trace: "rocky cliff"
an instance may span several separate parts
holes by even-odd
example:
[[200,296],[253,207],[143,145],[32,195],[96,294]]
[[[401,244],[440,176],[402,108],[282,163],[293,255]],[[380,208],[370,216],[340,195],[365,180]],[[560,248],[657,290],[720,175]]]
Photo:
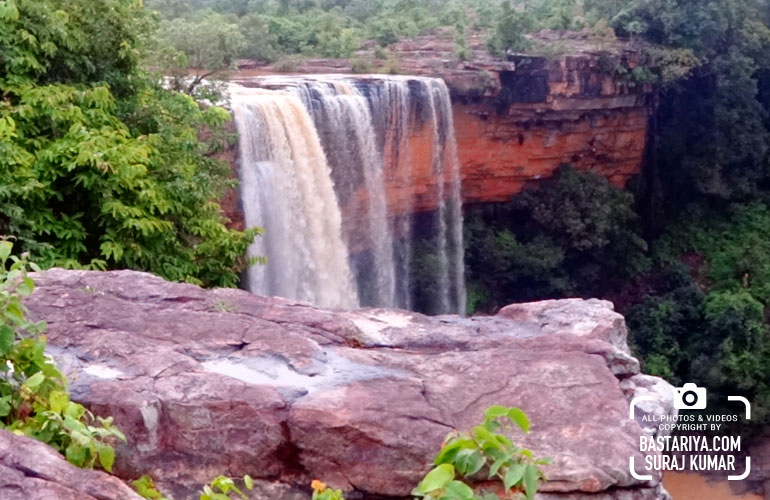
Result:
[[[116,473],[125,479],[149,472],[178,500],[191,497],[195,488],[219,474],[250,475],[258,479],[261,497],[275,500],[308,499],[307,484],[316,477],[347,491],[350,498],[405,497],[428,468],[445,435],[453,429],[466,429],[477,422],[488,405],[520,405],[534,422],[531,434],[513,436],[516,441],[553,461],[540,500],[630,500],[667,498],[657,478],[643,483],[629,475],[628,458],[644,459],[638,447],[643,425],[628,418],[629,397],[654,394],[659,402],[641,410],[671,413],[671,387],[661,380],[641,375],[638,362],[627,352],[625,323],[608,302],[575,300],[551,301],[506,307],[497,317],[428,317],[400,310],[329,311],[281,299],[255,296],[239,290],[204,290],[190,285],[169,283],[146,273],[51,270],[35,277],[39,287],[27,301],[32,319],[47,319],[50,352],[70,376],[73,396],[98,414],[113,415],[130,440],[118,448]],[[105,495],[97,498],[129,498]]]
[[[641,170],[647,135],[648,115],[652,108],[651,87],[635,84],[626,76],[638,63],[638,47],[622,41],[599,39],[586,33],[559,34],[544,32],[532,37],[540,55],[509,56],[506,60],[489,56],[479,35],[469,38],[471,57],[466,61],[459,61],[455,55],[451,32],[440,32],[400,42],[391,47],[391,61],[397,61],[396,69],[399,74],[444,78],[452,93],[454,119],[463,184],[463,198],[466,203],[505,202],[527,185],[550,177],[561,164],[570,164],[579,169],[598,172],[620,187]],[[437,191],[430,188],[436,181],[431,164],[433,139],[432,130],[417,130],[411,138],[409,149],[412,156],[407,180],[400,172],[385,172],[385,179],[392,179],[386,188],[392,213],[398,213],[399,201],[417,199],[417,205],[404,204],[404,210],[425,211],[436,209],[438,200],[421,194]],[[353,69],[347,60],[309,59],[297,63],[292,73],[351,73]],[[256,67],[244,61],[235,81],[247,85],[258,85],[258,76],[278,72],[276,66]],[[377,61],[374,50],[360,51],[356,57],[372,62],[371,71],[394,70],[378,67],[393,62]],[[363,205],[367,195],[364,187],[354,198]],[[357,207],[342,207],[355,214]]]

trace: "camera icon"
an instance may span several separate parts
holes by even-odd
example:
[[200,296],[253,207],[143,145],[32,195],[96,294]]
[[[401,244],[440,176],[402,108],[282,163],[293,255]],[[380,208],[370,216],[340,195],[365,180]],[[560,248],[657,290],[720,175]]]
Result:
[[701,410],[706,408],[707,404],[707,392],[706,388],[699,387],[693,383],[686,383],[681,387],[675,388],[674,401],[674,407],[679,410]]

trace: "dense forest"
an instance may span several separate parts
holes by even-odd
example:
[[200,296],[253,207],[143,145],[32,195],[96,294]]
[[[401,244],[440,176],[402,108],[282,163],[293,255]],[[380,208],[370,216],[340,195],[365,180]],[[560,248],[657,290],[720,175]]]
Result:
[[[170,279],[210,286],[235,286],[246,263],[245,250],[258,232],[229,229],[216,201],[231,184],[228,166],[216,156],[233,139],[224,126],[230,115],[200,81],[232,68],[239,57],[287,64],[300,57],[352,58],[365,41],[372,41],[385,58],[392,43],[442,26],[454,29],[457,58],[468,57],[466,35],[481,32],[490,53],[502,58],[516,52],[538,49],[526,35],[542,29],[579,30],[636,41],[646,63],[632,77],[655,85],[656,109],[643,173],[625,190],[615,189],[605,179],[564,166],[547,186],[523,194],[503,205],[471,210],[466,216],[466,240],[471,312],[491,312],[510,302],[574,296],[611,298],[627,316],[634,346],[648,371],[676,383],[696,382],[720,393],[740,392],[755,402],[755,421],[770,419],[770,85],[770,2],[757,0],[543,0],[491,2],[481,0],[146,0],[0,0],[0,233],[15,237],[17,251],[28,251],[41,266],[102,269],[130,268],[150,271]],[[164,77],[187,76],[190,68],[198,68],[198,80],[168,89]]]

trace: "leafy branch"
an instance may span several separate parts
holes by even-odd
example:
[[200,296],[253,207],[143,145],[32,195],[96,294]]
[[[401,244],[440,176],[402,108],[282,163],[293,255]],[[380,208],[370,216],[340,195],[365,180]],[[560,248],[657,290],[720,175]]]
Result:
[[487,409],[483,423],[472,428],[470,432],[453,432],[448,436],[435,460],[436,467],[429,472],[417,487],[413,490],[412,494],[425,500],[499,500],[497,493],[487,492],[477,495],[467,482],[483,477],[481,473],[486,467],[486,477],[503,483],[503,498],[517,498],[523,492],[528,500],[533,500],[540,481],[545,478],[540,466],[550,463],[550,459],[536,458],[531,450],[519,447],[501,431],[513,425],[528,434],[530,427],[530,422],[527,416],[520,408],[495,405]]

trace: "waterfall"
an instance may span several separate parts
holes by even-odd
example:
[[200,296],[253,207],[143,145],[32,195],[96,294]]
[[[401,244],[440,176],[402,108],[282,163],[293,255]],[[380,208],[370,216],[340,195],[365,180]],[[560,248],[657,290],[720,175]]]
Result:
[[[314,116],[317,128],[324,131],[323,137],[335,175],[337,194],[349,196],[356,188],[356,180],[362,180],[369,195],[369,199],[362,216],[350,221],[346,236],[348,249],[357,244],[371,250],[372,255],[371,280],[359,289],[363,304],[384,307],[396,307],[396,279],[392,233],[390,229],[383,174],[383,158],[377,143],[370,107],[366,98],[351,84],[345,81],[335,81],[330,83],[319,82],[298,87],[297,91]],[[364,269],[357,269],[356,275],[360,276]],[[353,242],[354,237],[361,241]]]
[[248,227],[263,226],[268,237],[258,237],[248,252],[252,255],[264,255],[268,265],[251,267],[248,272],[248,288],[255,293],[280,296],[310,302],[324,307],[351,308],[359,305],[348,261],[349,255],[341,237],[341,215],[334,191],[330,170],[313,123],[302,102],[294,95],[250,89],[240,89],[233,92],[232,101],[236,125],[240,134],[240,173],[245,221]]
[[[256,82],[260,89],[234,88],[232,103],[240,138],[240,172],[244,210],[248,226],[263,226],[266,232],[249,251],[254,255],[266,255],[268,264],[249,270],[248,288],[255,293],[284,296],[333,307],[367,306],[417,308],[436,314],[465,311],[465,300],[460,173],[449,92],[442,79],[374,75],[363,78],[324,75],[320,76],[265,76]],[[411,140],[419,132],[430,138],[428,159],[412,151]],[[429,282],[428,298],[419,297],[411,277],[417,273],[428,274],[421,280]],[[413,270],[429,252],[429,270]],[[427,169],[430,178],[416,183],[415,176]],[[425,200],[433,200],[435,210],[424,212]]]

